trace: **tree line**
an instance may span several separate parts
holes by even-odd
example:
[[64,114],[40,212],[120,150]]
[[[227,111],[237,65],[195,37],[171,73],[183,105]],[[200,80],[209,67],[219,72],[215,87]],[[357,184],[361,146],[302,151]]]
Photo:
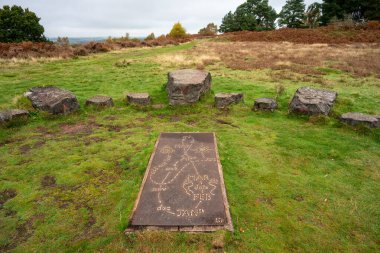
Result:
[[368,20],[373,20],[380,21],[380,0],[325,0],[321,3],[314,2],[306,8],[304,0],[287,0],[280,13],[276,13],[273,7],[269,5],[268,0],[247,0],[246,2],[238,6],[235,12],[230,12],[225,15],[218,31],[223,33],[227,32],[242,31],[246,30],[250,31],[271,30],[276,28],[276,22],[279,27],[298,28],[314,28],[321,25],[327,25],[332,21],[349,19],[359,23]]

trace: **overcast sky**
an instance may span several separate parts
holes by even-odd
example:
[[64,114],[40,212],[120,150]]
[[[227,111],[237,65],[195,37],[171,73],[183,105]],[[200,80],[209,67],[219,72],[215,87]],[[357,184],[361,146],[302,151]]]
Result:
[[[132,36],[141,37],[153,32],[157,35],[168,33],[175,22],[180,21],[189,33],[197,33],[199,29],[207,25],[208,23],[213,22],[219,25],[224,15],[230,10],[234,11],[238,5],[246,1],[243,0],[0,0],[0,6],[7,5],[19,5],[36,13],[41,19],[41,23],[45,28],[45,35],[48,37],[64,36],[73,37],[123,36],[127,32]],[[286,1],[287,0],[269,0],[270,4],[279,12]],[[317,0],[305,0],[306,5],[316,1]]]

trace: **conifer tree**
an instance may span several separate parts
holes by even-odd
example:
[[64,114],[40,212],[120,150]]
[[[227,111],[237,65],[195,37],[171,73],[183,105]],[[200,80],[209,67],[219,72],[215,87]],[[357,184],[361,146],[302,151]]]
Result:
[[285,5],[283,7],[279,15],[279,26],[285,26],[289,28],[299,28],[303,26],[305,18],[305,5],[304,0],[287,0]]
[[321,4],[316,2],[309,5],[305,14],[305,24],[310,28],[314,28],[318,26],[319,26],[320,20],[322,13],[322,11]]

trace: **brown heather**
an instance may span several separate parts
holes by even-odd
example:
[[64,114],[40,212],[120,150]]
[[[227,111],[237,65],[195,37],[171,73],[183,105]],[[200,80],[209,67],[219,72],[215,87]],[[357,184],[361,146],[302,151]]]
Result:
[[119,50],[124,48],[141,47],[149,47],[158,46],[175,45],[192,40],[191,36],[184,38],[174,39],[163,36],[151,41],[127,40],[113,40],[102,43],[98,42],[91,42],[83,44],[65,46],[52,43],[46,43],[42,42],[38,43],[31,42],[13,43],[0,43],[0,58],[6,59],[19,58],[23,59],[42,58],[71,58],[77,56],[84,56],[90,54],[106,52],[114,50]]
[[[156,60],[165,65],[177,65],[181,67],[204,66],[220,63],[231,69],[240,70],[269,69],[278,70],[277,75],[284,71],[279,78],[284,78],[284,75],[306,74],[312,76],[322,75],[326,71],[330,70],[325,68],[332,68],[351,73],[358,76],[367,76],[374,75],[380,78],[380,44],[375,43],[371,44],[360,43],[352,44],[304,44],[285,42],[210,42],[203,43],[192,49],[172,55],[161,56]],[[294,79],[289,76],[285,79]]]

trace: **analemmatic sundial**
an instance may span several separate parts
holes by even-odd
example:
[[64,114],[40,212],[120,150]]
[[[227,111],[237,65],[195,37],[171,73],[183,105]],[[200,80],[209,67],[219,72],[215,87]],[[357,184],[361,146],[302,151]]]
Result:
[[145,174],[141,189],[133,211],[130,226],[135,229],[143,228],[152,229],[165,229],[183,231],[212,231],[220,229],[232,230],[232,224],[224,185],[223,174],[217,150],[215,134],[211,133],[162,133],[159,138]]

